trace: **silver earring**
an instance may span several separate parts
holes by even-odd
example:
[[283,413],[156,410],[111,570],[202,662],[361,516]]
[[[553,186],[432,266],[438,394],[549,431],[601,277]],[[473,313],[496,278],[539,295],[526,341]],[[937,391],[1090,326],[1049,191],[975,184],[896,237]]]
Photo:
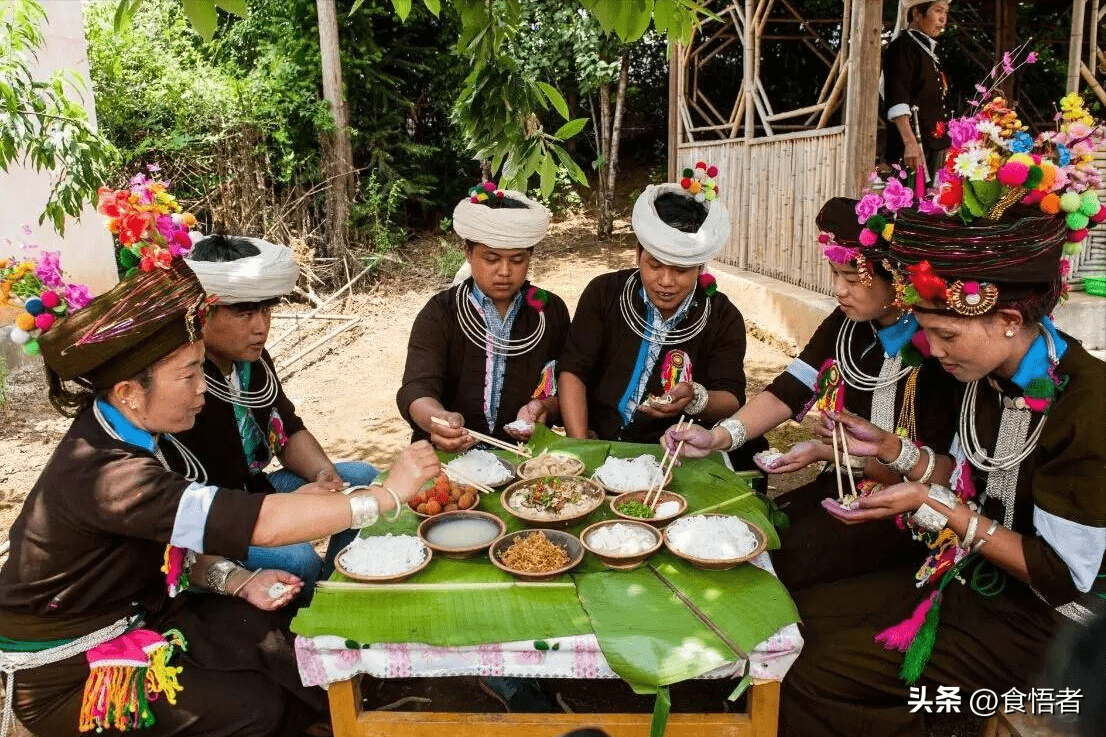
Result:
[[1015,333],[1015,329],[1007,329],[1004,334],[1006,338],[1010,338],[1014,337]]

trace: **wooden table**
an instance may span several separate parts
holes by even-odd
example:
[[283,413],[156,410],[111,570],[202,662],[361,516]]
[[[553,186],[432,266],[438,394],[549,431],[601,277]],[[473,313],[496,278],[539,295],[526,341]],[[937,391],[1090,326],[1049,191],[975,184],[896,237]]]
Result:
[[[335,737],[512,737],[561,737],[571,730],[588,727],[599,727],[613,737],[641,737],[648,734],[652,714],[524,713],[483,714],[444,712],[365,711],[362,707],[360,676],[332,683],[328,687],[330,710]],[[672,714],[669,718],[665,737],[776,737],[777,731],[780,683],[775,680],[752,684],[748,691],[748,712],[723,714]]]

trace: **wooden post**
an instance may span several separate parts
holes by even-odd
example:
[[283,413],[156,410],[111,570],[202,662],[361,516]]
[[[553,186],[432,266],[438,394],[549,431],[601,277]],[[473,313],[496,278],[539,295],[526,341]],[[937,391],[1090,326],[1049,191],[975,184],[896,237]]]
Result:
[[334,131],[326,135],[323,148],[327,175],[330,181],[327,191],[327,210],[329,254],[343,259],[346,255],[346,231],[353,185],[352,149],[350,141],[348,107],[344,95],[335,0],[316,0],[319,28],[324,97],[328,102],[335,126]]
[[[1003,53],[1014,49],[1017,45],[1017,6],[1018,0],[999,0],[995,6],[996,23],[995,46],[995,59],[1000,58]],[[1013,93],[1014,80],[1012,76],[1004,80],[1000,87],[1003,94],[1010,100]]]
[[1077,92],[1080,84],[1080,66],[1082,62],[1082,51],[1085,21],[1086,0],[1073,0],[1071,29],[1069,39],[1069,51],[1067,81],[1067,92]]
[[754,100],[755,88],[755,42],[756,26],[754,18],[755,0],[745,0],[745,12],[743,32],[744,41],[743,72],[743,87],[745,94],[744,106],[745,110],[744,137],[746,141],[750,140],[754,137],[755,117],[755,104]]
[[669,44],[670,55],[668,93],[667,148],[667,182],[676,181],[678,164],[677,157],[680,138],[679,111],[679,99],[682,94],[683,58],[683,47],[679,44]]
[[876,117],[878,113],[878,85],[881,63],[880,35],[882,27],[882,0],[855,0],[852,5],[850,44],[848,59],[848,87],[845,116],[846,131],[845,154],[845,172],[842,195],[859,196],[868,173],[874,165],[876,152]]

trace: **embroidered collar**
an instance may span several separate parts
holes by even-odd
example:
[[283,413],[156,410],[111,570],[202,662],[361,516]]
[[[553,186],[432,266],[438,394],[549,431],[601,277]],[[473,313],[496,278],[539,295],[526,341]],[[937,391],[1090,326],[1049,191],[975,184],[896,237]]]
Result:
[[108,402],[102,399],[97,399],[96,404],[105,420],[124,442],[146,450],[151,453],[155,453],[157,446],[156,438],[151,434],[135,426],[118,410]]
[[[1044,335],[1038,335],[1020,362],[1010,380],[1026,394],[1035,396],[1035,382],[1041,379],[1045,379],[1054,384],[1058,378],[1053,375],[1054,371],[1049,359],[1047,345]],[[1043,317],[1040,322],[1042,326],[1051,336],[1055,349],[1057,359],[1061,359],[1066,352],[1067,344],[1048,317]]]
[[886,355],[890,357],[897,356],[920,328],[912,313],[905,313],[896,322],[888,326],[877,328],[876,333]]

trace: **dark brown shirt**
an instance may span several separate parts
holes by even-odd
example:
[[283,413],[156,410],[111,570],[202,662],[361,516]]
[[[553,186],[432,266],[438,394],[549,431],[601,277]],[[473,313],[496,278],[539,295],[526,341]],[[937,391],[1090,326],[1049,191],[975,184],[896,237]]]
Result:
[[[624,426],[619,406],[633,375],[643,341],[626,323],[621,313],[619,302],[626,281],[637,269],[627,269],[598,276],[590,282],[581,296],[564,349],[558,362],[558,372],[571,372],[585,383],[587,390],[589,428],[601,439],[648,443],[656,442],[673,421],[636,412],[629,423]],[[705,327],[699,334],[682,343],[663,346],[645,387],[645,394],[663,395],[662,367],[664,357],[669,350],[683,350],[691,358],[693,379],[709,390],[728,391],[744,405],[746,381],[743,366],[746,344],[745,326],[741,314],[724,294],[716,291],[710,298],[698,284],[687,316],[675,329],[691,325],[701,317],[709,300],[711,312]],[[634,295],[634,305],[639,315],[645,315],[645,306],[639,295]]]
[[[161,570],[166,546],[170,542],[182,497],[191,482],[165,469],[152,453],[109,436],[89,409],[77,417],[44,468],[10,531],[10,554],[0,571],[0,634],[17,639],[42,640],[83,635],[134,611],[136,603],[153,612],[166,602],[166,576]],[[241,559],[246,555],[263,497],[230,488],[215,491],[203,532],[203,552]],[[166,456],[173,451],[164,441],[159,447]]]
[[[919,31],[904,30],[900,35],[888,44],[883,56],[884,96],[882,111],[885,120],[889,110],[897,105],[918,106],[918,125],[921,135],[919,142],[925,153],[940,151],[948,147],[947,120],[944,107],[947,90],[947,82],[939,64],[920,44],[928,44],[926,35]],[[895,123],[887,122],[886,159],[889,163],[902,159],[904,145]],[[932,44],[936,55],[936,44]],[[915,124],[910,116],[911,126]]]
[[[488,364],[487,353],[468,338],[461,328],[456,311],[455,299],[463,285],[456,285],[433,296],[417,316],[411,332],[402,384],[397,394],[397,403],[400,413],[413,429],[413,440],[425,439],[429,435],[415,424],[409,412],[410,404],[423,396],[437,399],[446,410],[461,413],[467,428],[504,439],[510,439],[502,427],[516,419],[518,411],[531,400],[546,364],[557,357],[564,342],[569,324],[568,309],[560,298],[550,292],[544,310],[546,325],[544,336],[534,348],[522,355],[507,358],[500,396],[495,428],[489,428],[484,409],[484,395]],[[523,301],[511,329],[511,338],[516,340],[531,335],[539,324],[539,313]],[[526,281],[520,289],[524,295],[531,285]]]
[[[274,490],[265,473],[252,472],[247,461],[233,406],[208,392],[205,399],[205,404],[192,429],[178,434],[178,438],[195,454],[207,472],[210,483],[229,488],[243,488],[252,492],[269,493]],[[277,379],[277,394],[272,404],[249,410],[266,441],[269,455],[277,455],[291,436],[306,427]],[[258,391],[265,386],[266,375],[262,360],[276,371],[271,356],[264,350],[261,358],[251,364],[248,391]],[[211,360],[205,360],[204,369],[208,383],[225,381],[218,368]]]

